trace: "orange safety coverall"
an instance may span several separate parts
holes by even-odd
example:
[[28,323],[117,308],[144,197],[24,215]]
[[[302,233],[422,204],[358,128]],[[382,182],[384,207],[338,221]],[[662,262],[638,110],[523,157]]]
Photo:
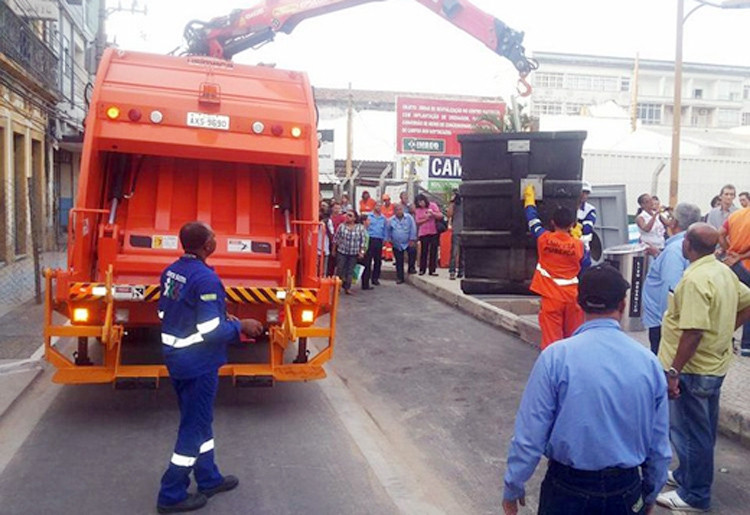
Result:
[[[584,255],[584,247],[582,241],[565,232],[554,232],[543,229],[533,206],[526,207],[530,230],[537,238],[538,263],[529,289],[541,296],[541,309],[539,315],[539,321],[542,333],[542,350],[554,342],[570,336],[583,322],[583,312],[577,302],[578,288],[578,275],[581,269],[581,261]],[[533,209],[533,214],[528,212]]]

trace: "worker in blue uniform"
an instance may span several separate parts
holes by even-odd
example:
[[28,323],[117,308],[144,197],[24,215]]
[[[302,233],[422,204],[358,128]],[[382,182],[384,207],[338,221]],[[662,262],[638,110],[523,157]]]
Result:
[[[212,495],[233,489],[238,485],[238,479],[232,475],[222,476],[214,462],[214,442],[212,430],[213,406],[218,386],[218,370],[227,360],[227,344],[239,341],[240,332],[252,337],[263,333],[262,325],[254,319],[239,320],[226,314],[225,290],[218,276],[205,262],[216,248],[215,236],[209,225],[199,222],[190,222],[180,229],[180,241],[185,253],[162,273],[158,315],[162,322],[161,337],[165,362],[178,397],[181,417],[177,440],[167,471],[163,474],[157,505],[158,513],[172,513],[196,510],[204,506]],[[194,475],[199,490],[191,495],[187,493],[191,471]]]
[[592,264],[591,253],[591,246],[594,236],[594,229],[597,219],[597,212],[595,206],[588,202],[589,197],[592,191],[592,187],[590,183],[586,181],[582,181],[582,191],[579,201],[579,206],[577,212],[577,220],[580,225],[580,238],[584,244],[584,258],[581,263],[581,272],[585,272]]

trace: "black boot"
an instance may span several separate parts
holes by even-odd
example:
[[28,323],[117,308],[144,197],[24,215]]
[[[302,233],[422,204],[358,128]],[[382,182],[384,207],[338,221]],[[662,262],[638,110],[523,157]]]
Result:
[[238,478],[232,475],[225,475],[222,483],[210,489],[204,490],[200,490],[201,495],[202,494],[207,498],[209,498],[216,494],[234,489],[238,486],[239,482]]
[[179,503],[172,505],[157,505],[157,511],[160,513],[172,513],[185,512],[197,510],[203,507],[207,504],[207,497],[202,493],[196,493],[194,494],[188,494],[188,497]]

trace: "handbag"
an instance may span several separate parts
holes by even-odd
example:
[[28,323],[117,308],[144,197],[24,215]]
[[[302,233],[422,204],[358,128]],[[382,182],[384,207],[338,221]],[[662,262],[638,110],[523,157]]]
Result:
[[365,268],[362,264],[356,264],[354,267],[352,280],[353,284],[355,284],[359,282],[364,272]]
[[443,232],[447,231],[448,227],[448,223],[445,217],[441,217],[443,218],[436,220],[435,225],[436,225],[436,229],[438,234],[442,234]]

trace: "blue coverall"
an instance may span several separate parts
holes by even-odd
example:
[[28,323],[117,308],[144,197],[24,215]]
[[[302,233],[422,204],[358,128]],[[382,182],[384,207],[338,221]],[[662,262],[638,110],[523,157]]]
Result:
[[186,253],[162,273],[158,316],[162,319],[161,335],[163,352],[172,383],[177,393],[181,417],[177,440],[169,466],[162,478],[158,501],[159,505],[170,506],[186,499],[192,470],[200,492],[222,484],[224,479],[214,462],[214,442],[212,430],[213,406],[218,386],[218,368],[227,362],[227,345],[240,339],[240,322],[227,320],[224,288],[217,274],[198,257]]

